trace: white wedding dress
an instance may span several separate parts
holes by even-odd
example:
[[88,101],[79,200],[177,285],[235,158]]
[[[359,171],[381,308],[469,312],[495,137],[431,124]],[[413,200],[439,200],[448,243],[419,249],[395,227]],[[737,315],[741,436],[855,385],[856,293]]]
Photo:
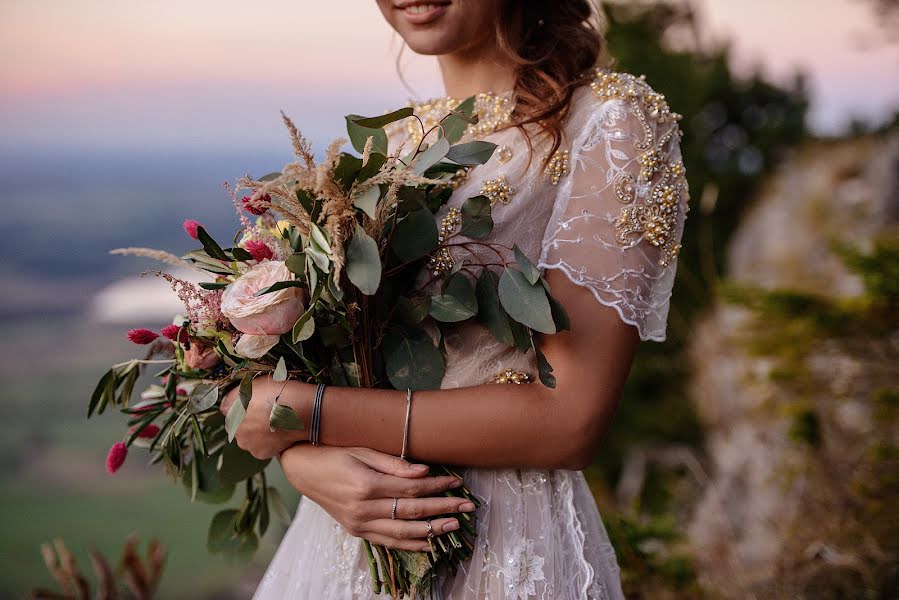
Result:
[[[483,193],[494,199],[493,216],[495,227],[489,240],[511,247],[516,244],[542,269],[559,269],[573,282],[592,291],[599,311],[608,306],[638,330],[642,340],[663,340],[688,196],[679,149],[678,117],[641,78],[598,69],[592,85],[577,89],[566,124],[566,137],[548,170],[542,167],[547,148],[537,143],[530,165],[526,141],[518,128],[494,130],[507,122],[512,105],[511,95],[481,94],[476,98],[480,124],[470,127],[465,136],[495,142],[499,147],[489,162],[470,170],[438,217],[441,222],[450,208],[460,208],[464,199]],[[562,600],[623,598],[615,554],[584,476],[578,471],[517,469],[467,469],[463,475],[468,487],[484,501],[477,514],[478,535],[473,556],[456,575],[438,578],[432,597],[454,600]],[[362,545],[312,501],[303,498],[295,518],[255,594],[256,600],[358,600],[375,598]],[[497,342],[480,325],[467,324],[446,337],[447,369],[442,388],[482,385],[504,370],[525,372],[535,381],[537,372],[532,352],[526,356]],[[414,106],[432,123],[457,102],[440,99]],[[405,133],[405,124],[391,133],[392,144]],[[466,254],[454,252],[449,260],[463,260]]]

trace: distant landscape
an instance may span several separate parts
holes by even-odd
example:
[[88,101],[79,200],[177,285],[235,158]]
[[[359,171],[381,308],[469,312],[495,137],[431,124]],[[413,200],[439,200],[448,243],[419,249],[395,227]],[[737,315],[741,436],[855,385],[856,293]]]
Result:
[[[155,467],[146,467],[144,452],[134,449],[124,469],[111,478],[104,470],[105,451],[121,434],[122,417],[116,413],[85,421],[86,402],[98,377],[112,363],[140,353],[123,336],[131,326],[157,327],[165,323],[101,323],[90,316],[93,296],[110,283],[158,265],[128,257],[110,256],[107,250],[124,245],[144,245],[182,252],[193,246],[180,227],[184,217],[196,218],[220,235],[234,228],[236,216],[221,184],[246,172],[246,164],[260,172],[279,168],[289,156],[254,157],[235,154],[216,156],[161,156],[147,155],[9,156],[0,162],[0,187],[5,209],[0,216],[0,318],[6,340],[0,347],[0,509],[5,518],[0,541],[0,599],[24,597],[33,586],[51,584],[39,553],[39,545],[58,537],[68,541],[87,571],[86,547],[94,546],[116,558],[126,536],[133,531],[144,541],[157,535],[171,552],[160,598],[244,597],[240,583],[254,584],[284,530],[281,524],[274,526],[254,566],[230,565],[205,551],[206,527],[215,507],[190,504],[183,488],[165,479]],[[269,468],[293,508],[298,498],[274,466]],[[172,566],[190,561],[191,568]]]

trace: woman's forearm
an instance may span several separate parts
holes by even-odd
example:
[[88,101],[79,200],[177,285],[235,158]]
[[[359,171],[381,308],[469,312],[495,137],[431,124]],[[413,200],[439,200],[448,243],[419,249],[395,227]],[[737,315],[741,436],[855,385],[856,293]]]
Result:
[[[409,431],[408,455],[418,461],[474,466],[575,466],[577,449],[572,442],[577,435],[572,420],[564,414],[563,405],[549,397],[540,385],[502,385],[497,384],[445,390],[414,392]],[[322,405],[321,443],[334,446],[362,446],[397,455],[401,453],[406,409],[406,391],[327,387]],[[307,418],[311,409],[311,398],[294,399]],[[291,391],[310,397],[310,386],[297,386]]]
[[[415,460],[467,466],[496,467],[580,468],[589,462],[614,413],[638,340],[635,329],[623,323],[612,309],[598,308],[592,296],[579,287],[565,298],[574,331],[544,337],[542,348],[556,371],[557,387],[551,390],[538,382],[523,385],[493,384],[453,389],[414,392],[409,431],[408,455]],[[361,446],[397,455],[401,452],[406,408],[406,391],[327,387],[322,405],[321,443],[336,446]],[[282,396],[308,424],[314,387],[304,383],[291,383]],[[555,289],[566,289],[567,281],[550,281]]]

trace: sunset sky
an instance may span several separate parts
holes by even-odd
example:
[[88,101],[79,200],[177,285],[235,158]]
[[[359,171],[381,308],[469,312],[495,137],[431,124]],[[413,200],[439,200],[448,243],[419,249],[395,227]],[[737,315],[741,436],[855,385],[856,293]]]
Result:
[[[317,143],[340,133],[343,115],[349,112],[377,113],[405,102],[411,93],[401,86],[393,65],[398,45],[372,0],[317,1],[153,0],[139,3],[119,0],[0,0],[0,147],[25,151],[50,147],[80,150],[265,147],[284,139],[277,110],[287,110]],[[836,131],[854,115],[881,117],[899,106],[899,47],[871,42],[884,34],[872,25],[871,12],[863,0],[702,0],[705,30],[710,40],[732,38],[736,62],[743,70],[760,66],[777,78],[789,78],[799,67],[809,71],[814,95],[813,124],[821,131]],[[403,70],[418,97],[438,95],[442,90],[433,60],[406,54]]]

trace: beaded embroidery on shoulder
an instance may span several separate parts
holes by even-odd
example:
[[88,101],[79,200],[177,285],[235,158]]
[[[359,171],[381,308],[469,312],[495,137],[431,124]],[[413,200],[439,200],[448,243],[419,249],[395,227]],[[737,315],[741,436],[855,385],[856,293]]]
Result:
[[[614,182],[615,195],[623,205],[615,224],[617,242],[630,247],[644,240],[661,250],[660,265],[667,266],[676,258],[680,249],[678,223],[680,215],[688,210],[689,193],[682,161],[672,156],[672,146],[678,143],[682,136],[678,123],[682,117],[670,109],[664,96],[651,88],[644,77],[597,68],[595,76],[589,87],[599,103],[615,100],[625,102],[631,113],[639,121],[643,136],[633,142],[637,157],[638,170],[623,169]],[[641,190],[648,190],[648,194],[641,194]]]
[[[460,141],[467,141],[486,136],[509,124],[511,120],[514,104],[512,92],[499,93],[484,92],[476,95],[474,112],[478,117],[478,123],[468,126]],[[444,96],[420,102],[412,102],[408,104],[422,121],[426,132],[433,128],[452,110],[463,101],[449,96]],[[417,119],[409,119],[388,126],[388,135],[402,135],[417,145],[422,140],[422,126]]]

